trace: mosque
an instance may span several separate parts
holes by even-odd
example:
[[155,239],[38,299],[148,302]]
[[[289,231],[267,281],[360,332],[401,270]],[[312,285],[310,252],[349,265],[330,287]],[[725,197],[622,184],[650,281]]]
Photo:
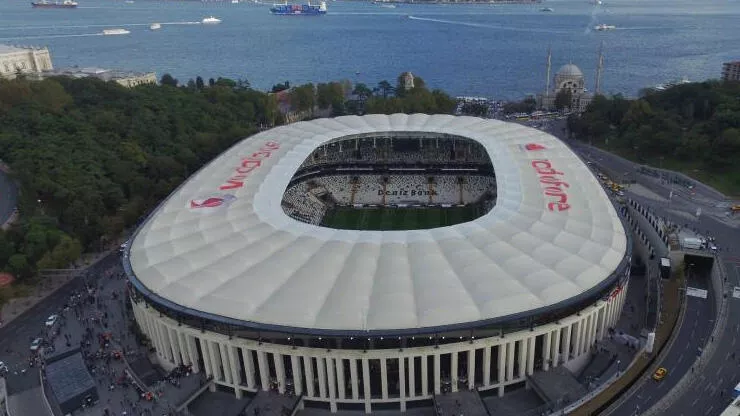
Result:
[[546,77],[547,83],[546,90],[542,93],[538,95],[537,100],[538,107],[548,110],[556,110],[555,102],[558,93],[565,90],[570,90],[572,98],[571,110],[577,112],[584,112],[593,99],[594,95],[600,93],[600,80],[603,63],[603,55],[600,51],[597,72],[595,93],[589,92],[585,86],[585,78],[583,72],[575,65],[571,63],[562,66],[555,75],[554,80],[554,89],[550,88],[551,55],[548,51],[547,68],[547,73]]

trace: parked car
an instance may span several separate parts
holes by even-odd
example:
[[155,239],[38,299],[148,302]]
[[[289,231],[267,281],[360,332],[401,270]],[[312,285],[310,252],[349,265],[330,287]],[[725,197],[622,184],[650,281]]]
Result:
[[46,327],[53,327],[57,321],[59,317],[57,314],[52,314],[47,318],[46,323],[45,322]]
[[41,338],[37,338],[32,341],[30,346],[30,350],[34,352],[38,351],[42,346],[43,344],[43,339]]
[[9,370],[7,366],[4,362],[0,361],[0,375],[4,375],[4,374],[8,373]]
[[668,372],[666,368],[660,367],[655,371],[653,375],[653,379],[657,381],[661,381],[666,376]]

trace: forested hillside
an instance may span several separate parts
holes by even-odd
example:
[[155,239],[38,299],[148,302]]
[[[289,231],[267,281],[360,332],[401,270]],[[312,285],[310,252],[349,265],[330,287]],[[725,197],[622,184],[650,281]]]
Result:
[[267,94],[230,82],[217,82],[211,86],[181,87],[170,85],[149,85],[131,89],[93,79],[54,78],[38,82],[24,80],[0,81],[0,159],[10,166],[12,174],[20,184],[19,206],[20,220],[9,231],[0,233],[0,266],[23,280],[39,269],[65,267],[83,251],[99,249],[133,224],[203,164],[239,140],[255,132],[260,125],[272,126],[278,118],[277,106]]
[[618,153],[637,161],[682,171],[702,181],[710,183],[724,192],[740,196],[740,107],[740,82],[729,82],[709,81],[705,82],[679,85],[663,91],[645,90],[639,99],[627,100],[619,96],[611,97],[597,96],[586,112],[580,116],[572,116],[568,121],[571,134],[579,139]]

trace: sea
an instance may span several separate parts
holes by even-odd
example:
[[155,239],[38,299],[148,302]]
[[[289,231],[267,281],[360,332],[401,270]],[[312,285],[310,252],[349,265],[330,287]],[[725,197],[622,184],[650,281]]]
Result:
[[[552,53],[552,74],[564,64],[573,63],[583,70],[589,90],[594,88],[599,49],[603,48],[604,63],[601,84],[603,92],[636,96],[642,88],[685,78],[694,81],[720,77],[722,61],[740,60],[740,0],[604,0],[601,5],[584,0],[547,0],[538,4],[398,4],[395,8],[369,2],[330,0],[326,16],[274,16],[269,13],[270,3],[133,0],[78,0],[78,9],[33,9],[27,0],[0,0],[0,44],[48,46],[55,68],[86,67],[169,73],[182,82],[200,76],[206,79],[220,77],[248,80],[255,89],[265,89],[288,80],[292,85],[345,79],[374,86],[383,79],[394,83],[399,73],[409,71],[423,78],[429,87],[442,89],[455,96],[478,96],[499,99],[519,99],[545,90],[548,48]],[[103,29],[130,29],[129,35],[102,36]],[[223,20],[219,25],[205,25],[199,22],[210,15]],[[595,31],[597,24],[615,25],[615,30]],[[150,30],[151,23],[161,23],[161,30]],[[553,12],[541,11],[548,6]]]

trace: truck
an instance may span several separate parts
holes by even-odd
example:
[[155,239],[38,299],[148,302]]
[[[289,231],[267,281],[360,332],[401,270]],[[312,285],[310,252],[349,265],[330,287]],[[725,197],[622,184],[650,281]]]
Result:
[[705,244],[705,240],[698,238],[692,238],[686,237],[688,238],[683,238],[682,243],[683,248],[685,249],[689,249],[700,250],[704,248]]
[[671,263],[669,258],[664,257],[660,259],[660,274],[661,278],[665,279],[669,279],[671,275]]

